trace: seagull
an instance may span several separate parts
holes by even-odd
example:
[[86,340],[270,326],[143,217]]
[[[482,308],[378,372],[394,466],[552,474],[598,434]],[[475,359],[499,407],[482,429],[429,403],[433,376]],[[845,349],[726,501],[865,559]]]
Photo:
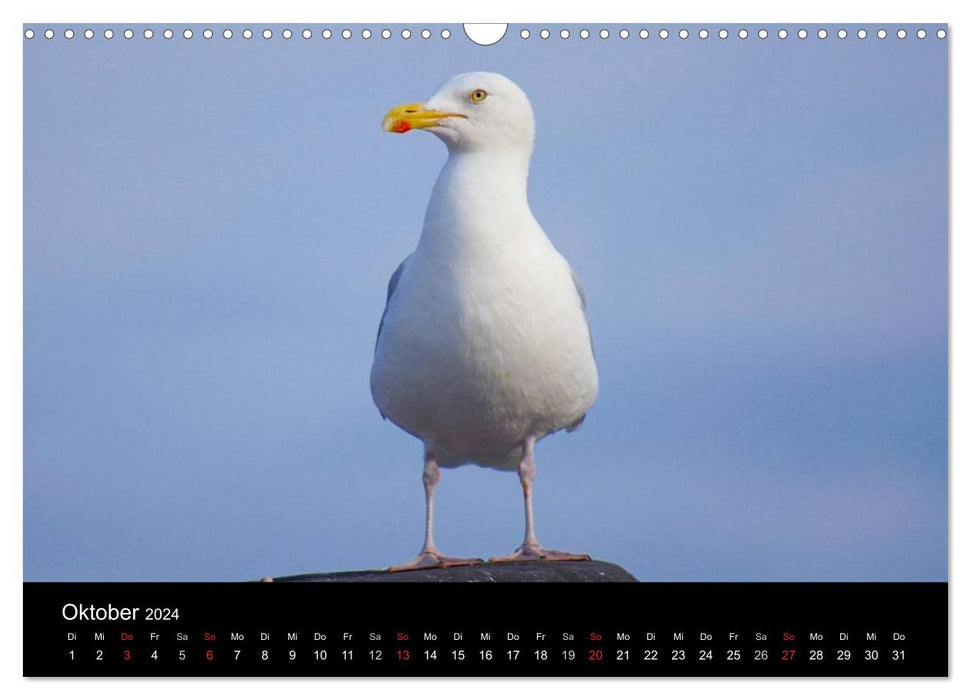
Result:
[[511,554],[490,561],[589,560],[589,555],[541,548],[535,533],[532,499],[536,442],[555,431],[578,429],[598,394],[598,377],[584,294],[568,262],[555,248],[532,214],[527,199],[527,178],[534,140],[534,116],[528,97],[515,83],[498,73],[474,72],[452,77],[426,102],[392,107],[382,122],[387,132],[429,131],[443,141],[449,153],[432,191],[417,248],[395,269],[388,284],[386,306],[380,322],[370,378],[372,397],[382,416],[422,441],[424,447],[425,539],[418,557],[389,569],[395,571],[481,563],[481,559],[443,556],[433,538],[434,496],[441,469],[470,464],[519,473],[525,508],[525,541]]

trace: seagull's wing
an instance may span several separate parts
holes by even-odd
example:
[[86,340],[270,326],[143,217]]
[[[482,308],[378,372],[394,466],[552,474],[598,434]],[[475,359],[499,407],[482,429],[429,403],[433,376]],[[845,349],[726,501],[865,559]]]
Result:
[[380,320],[375,346],[375,351],[377,347],[391,300],[397,286],[402,273],[411,255],[409,255],[398,266],[390,277],[387,289],[386,305]]
[[[585,293],[575,273],[571,268],[570,270],[573,282],[577,293],[587,326],[588,331],[588,335],[590,339],[591,352],[595,355],[595,351],[593,341],[587,310],[586,298]],[[584,414],[576,421],[567,427],[567,432],[573,432],[581,427],[585,418],[586,414]]]
[[587,306],[585,293],[575,273],[571,268],[571,274],[574,285],[579,298],[580,303],[588,329],[588,335],[590,339],[591,350],[595,357],[595,352],[592,335],[592,331],[590,327],[589,319],[587,313]]

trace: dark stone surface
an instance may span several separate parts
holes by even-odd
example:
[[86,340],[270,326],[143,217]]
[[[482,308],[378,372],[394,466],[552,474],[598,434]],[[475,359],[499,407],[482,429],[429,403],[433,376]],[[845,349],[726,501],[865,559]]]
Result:
[[594,561],[489,563],[465,566],[398,572],[379,570],[321,573],[274,577],[271,582],[637,582],[635,578],[624,569],[612,563],[593,560]]

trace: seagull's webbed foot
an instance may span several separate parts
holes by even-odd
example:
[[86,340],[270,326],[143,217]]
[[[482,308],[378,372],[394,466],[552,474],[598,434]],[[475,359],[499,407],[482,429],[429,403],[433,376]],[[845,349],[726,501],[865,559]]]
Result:
[[588,561],[592,558],[587,554],[548,549],[542,548],[537,542],[526,542],[521,545],[510,555],[491,558],[490,563],[533,561]]
[[451,557],[445,556],[436,550],[423,550],[417,557],[405,563],[389,566],[387,570],[390,572],[396,572],[470,565],[481,564],[485,562],[482,559],[476,558],[467,558]]

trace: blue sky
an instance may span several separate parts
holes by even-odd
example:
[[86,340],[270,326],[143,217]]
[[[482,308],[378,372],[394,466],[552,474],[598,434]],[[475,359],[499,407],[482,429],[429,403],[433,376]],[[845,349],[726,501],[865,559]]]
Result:
[[[623,565],[642,580],[944,580],[947,576],[947,224],[946,42],[935,39],[835,39],[785,39],[673,39],[594,39],[518,39],[518,25],[493,48],[472,46],[455,26],[451,40],[329,39],[210,39],[142,39],[124,40],[117,25],[115,39],[24,41],[24,573],[26,580],[230,580],[300,572],[378,567],[414,556],[422,537],[421,450],[414,439],[381,420],[369,397],[368,372],[388,275],[416,243],[429,190],[446,155],[429,134],[387,135],[378,126],[388,106],[425,98],[454,73],[492,69],[513,78],[530,96],[538,122],[530,185],[532,210],[586,287],[602,391],[581,432],[548,438],[537,448],[536,527],[545,546],[583,550]],[[437,543],[450,555],[507,554],[522,538],[521,496],[515,475],[467,467],[444,472],[437,502]]]

